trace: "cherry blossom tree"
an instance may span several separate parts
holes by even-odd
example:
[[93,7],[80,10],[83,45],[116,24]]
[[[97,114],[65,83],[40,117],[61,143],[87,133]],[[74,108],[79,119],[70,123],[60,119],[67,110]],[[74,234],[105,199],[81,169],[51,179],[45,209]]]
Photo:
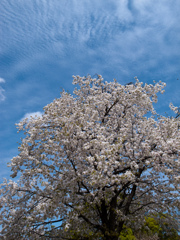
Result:
[[[43,116],[36,118],[26,119],[18,124],[19,131],[23,131],[25,135],[19,148],[19,155],[11,159],[12,179],[17,177],[18,181],[6,180],[1,184],[0,213],[0,221],[2,225],[1,239],[91,239],[118,240],[124,226],[141,229],[145,215],[160,212],[173,217],[178,224],[178,212],[180,205],[179,193],[180,175],[180,118],[159,116],[152,105],[157,102],[157,94],[164,92],[165,83],[144,84],[137,79],[135,84],[122,85],[116,81],[107,83],[99,74],[97,78],[74,76],[73,84],[79,85],[75,89],[73,95],[63,91],[60,98],[55,100],[44,108]],[[176,113],[179,109],[170,104],[170,108]]]

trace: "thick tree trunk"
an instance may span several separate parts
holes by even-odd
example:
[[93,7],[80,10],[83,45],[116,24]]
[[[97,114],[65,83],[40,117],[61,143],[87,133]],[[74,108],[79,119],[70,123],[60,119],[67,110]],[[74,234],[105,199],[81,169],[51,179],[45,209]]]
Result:
[[124,221],[123,223],[123,221],[119,223],[118,228],[117,226],[117,222],[115,227],[115,224],[113,228],[112,225],[110,229],[109,227],[109,225],[105,231],[105,228],[103,232],[104,238],[102,239],[107,240],[118,240],[119,238],[119,236],[123,228]]

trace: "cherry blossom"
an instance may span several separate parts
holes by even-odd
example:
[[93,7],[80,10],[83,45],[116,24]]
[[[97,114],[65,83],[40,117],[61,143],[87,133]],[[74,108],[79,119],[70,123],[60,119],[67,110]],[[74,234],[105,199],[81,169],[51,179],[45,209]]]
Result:
[[[105,82],[102,77],[98,74],[97,78],[74,76],[73,84],[77,85],[72,95],[63,91],[60,98],[55,100],[44,108],[44,112],[41,117],[25,119],[18,124],[18,130],[26,133],[19,147],[19,155],[13,158],[9,165],[13,171],[11,177],[20,180],[11,181],[6,180],[1,184],[0,213],[0,221],[2,226],[1,239],[93,239],[118,240],[124,224],[128,226],[134,226],[140,230],[145,215],[154,212],[168,213],[178,221],[178,210],[180,206],[179,196],[180,188],[180,141],[179,118],[159,116],[154,109],[154,105],[157,101],[157,93],[164,93],[165,83],[144,84],[136,78],[135,84],[123,85],[114,80],[114,82]],[[177,114],[177,108],[170,104],[170,108]]]

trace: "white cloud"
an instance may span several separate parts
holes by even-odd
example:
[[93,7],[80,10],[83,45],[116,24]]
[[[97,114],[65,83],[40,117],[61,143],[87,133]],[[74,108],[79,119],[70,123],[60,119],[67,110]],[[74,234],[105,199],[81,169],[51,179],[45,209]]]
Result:
[[2,78],[0,78],[0,83],[5,83],[5,80]]
[[21,118],[20,122],[21,121],[27,118],[30,119],[32,118],[30,117],[35,118],[42,117],[42,115],[43,113],[38,111],[36,112],[27,113],[22,117],[24,118]]

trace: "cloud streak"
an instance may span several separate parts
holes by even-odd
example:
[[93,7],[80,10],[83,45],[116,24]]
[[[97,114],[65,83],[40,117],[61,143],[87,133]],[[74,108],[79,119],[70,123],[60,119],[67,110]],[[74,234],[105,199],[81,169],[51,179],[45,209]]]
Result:
[[[4,94],[5,90],[0,86],[0,101],[4,101],[5,99],[5,95]],[[2,78],[0,78],[0,83],[5,83],[5,80]]]

